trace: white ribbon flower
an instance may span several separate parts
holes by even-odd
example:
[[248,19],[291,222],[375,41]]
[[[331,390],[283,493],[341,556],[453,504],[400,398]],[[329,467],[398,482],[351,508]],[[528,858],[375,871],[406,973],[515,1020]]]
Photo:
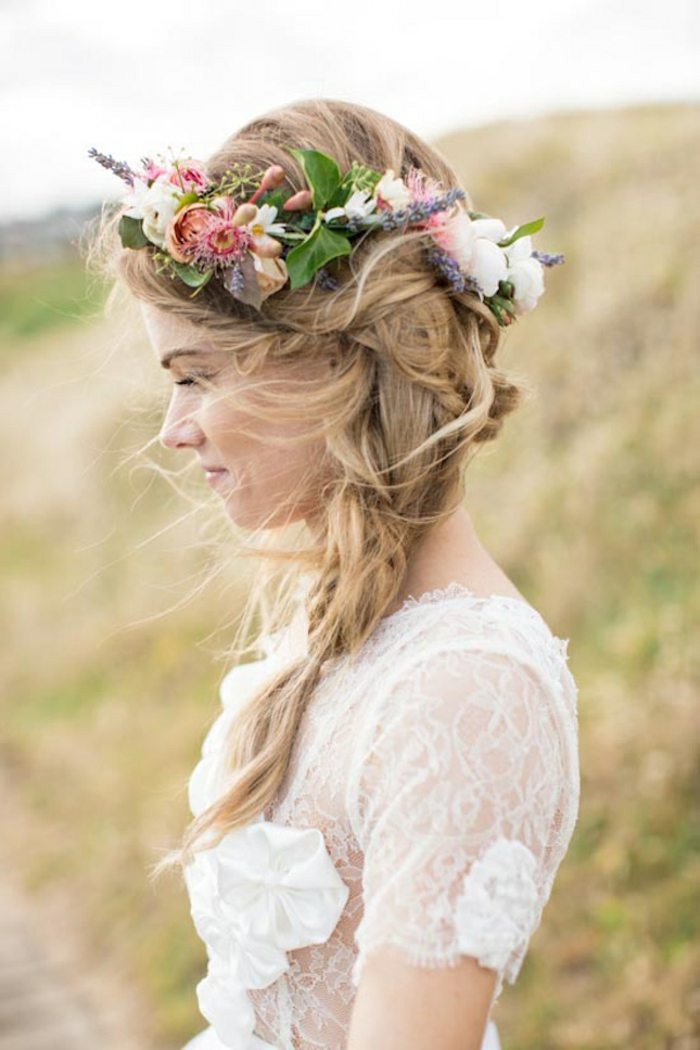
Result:
[[301,618],[294,623],[295,631],[290,628],[278,630],[262,636],[261,644],[266,654],[264,658],[236,665],[228,671],[221,682],[219,691],[222,709],[210,727],[202,744],[201,757],[191,773],[188,784],[188,801],[193,816],[197,817],[220,796],[224,789],[225,783],[223,774],[225,738],[230,722],[240,708],[264,680],[302,652],[306,635],[305,610],[300,607]]
[[536,926],[540,912],[538,892],[535,878],[537,864],[534,854],[521,841],[501,838],[491,844],[481,857],[475,861],[464,879],[461,893],[456,903],[456,919],[460,952],[477,958],[482,966],[500,971],[505,969],[512,952],[528,940]]
[[248,1009],[247,988],[264,988],[288,970],[287,951],[326,941],[336,926],[350,891],[337,873],[319,829],[291,827],[259,819],[224,836],[213,848],[196,851],[194,861],[183,869],[195,928],[207,947],[210,962],[208,974],[197,987],[200,1009],[224,1044],[242,1050],[267,1047],[261,1040],[253,1044],[254,1017]]
[[251,937],[286,950],[321,943],[329,937],[344,907],[349,891],[338,875],[326,850],[322,834],[317,828],[302,829],[259,820],[225,837],[217,848],[217,892],[227,908],[235,912]]

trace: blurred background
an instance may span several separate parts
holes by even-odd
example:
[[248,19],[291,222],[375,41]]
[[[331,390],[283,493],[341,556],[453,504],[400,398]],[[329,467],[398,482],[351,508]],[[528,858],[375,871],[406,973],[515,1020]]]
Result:
[[511,225],[545,215],[540,248],[566,254],[566,265],[549,271],[539,309],[505,335],[501,360],[530,378],[536,394],[472,466],[468,504],[482,539],[558,636],[570,638],[570,666],[579,686],[582,798],[575,834],[517,984],[505,992],[494,1013],[504,1050],[700,1048],[700,880],[698,558],[700,436],[698,346],[700,311],[700,8],[694,0],[442,3],[435,12],[412,5],[297,3],[249,6],[221,0],[91,3],[3,0],[0,10],[0,174],[0,428],[4,467],[0,516],[2,662],[0,666],[0,1049],[176,1050],[204,1025],[194,997],[206,960],[177,880],[150,885],[145,871],[178,837],[188,818],[185,785],[218,704],[216,652],[236,615],[241,567],[232,563],[229,578],[198,587],[206,559],[199,514],[140,462],[138,449],[156,434],[169,391],[138,322],[102,314],[106,289],[87,274],[79,246],[85,224],[121,184],[86,154],[91,146],[131,163],[173,147],[204,158],[243,122],[275,105],[315,95],[349,99],[384,111],[436,144],[456,166],[477,207]]

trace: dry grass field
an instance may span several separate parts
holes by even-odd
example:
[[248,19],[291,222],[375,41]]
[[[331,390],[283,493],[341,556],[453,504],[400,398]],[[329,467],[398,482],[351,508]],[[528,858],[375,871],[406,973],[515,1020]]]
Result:
[[[566,254],[566,264],[546,272],[547,291],[535,312],[507,330],[500,360],[527,378],[535,393],[470,468],[469,507],[490,550],[559,636],[570,638],[570,666],[579,686],[582,785],[581,812],[571,846],[516,986],[506,989],[495,1011],[504,1050],[689,1050],[700,1047],[699,579],[700,467],[700,106],[672,105],[558,115],[455,133],[436,144],[457,165],[476,206],[511,225],[546,215],[536,247]],[[0,439],[5,456],[0,521],[2,662],[0,666],[0,777],[4,785],[3,860],[30,899],[46,937],[61,936],[66,954],[123,1016],[124,1046],[176,1050],[202,1025],[193,990],[204,966],[204,948],[192,928],[185,893],[175,878],[152,887],[145,870],[176,839],[187,818],[185,784],[218,703],[217,687],[224,668],[217,657],[240,603],[240,565],[197,588],[209,565],[209,540],[226,534],[216,501],[202,481],[200,507],[182,501],[138,452],[155,435],[169,389],[134,318],[102,318],[100,289],[87,281],[80,263],[0,276]],[[175,471],[180,461],[156,446],[148,454]]]

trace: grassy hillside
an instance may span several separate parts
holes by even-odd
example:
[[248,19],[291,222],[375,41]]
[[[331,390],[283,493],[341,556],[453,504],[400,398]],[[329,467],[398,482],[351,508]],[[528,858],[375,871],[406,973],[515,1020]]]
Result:
[[[698,546],[700,445],[698,343],[700,107],[675,105],[555,116],[456,133],[436,144],[458,167],[477,207],[512,224],[546,215],[536,246],[566,253],[566,264],[550,271],[539,309],[506,332],[502,361],[526,376],[537,392],[473,465],[468,504],[485,543],[559,636],[570,638],[570,665],[578,684],[583,804],[574,839],[517,984],[506,989],[495,1012],[505,1050],[689,1047],[700,1037],[698,734]],[[175,1048],[202,1025],[193,993],[204,963],[203,947],[191,927],[186,898],[175,881],[150,888],[144,871],[186,822],[185,782],[218,703],[216,650],[227,642],[226,622],[236,615],[240,567],[190,598],[207,553],[191,545],[202,538],[203,518],[128,454],[155,435],[168,388],[137,328],[124,322],[118,352],[106,355],[116,333],[99,315],[100,293],[68,272],[45,271],[27,287],[10,274],[0,276],[0,300],[17,304],[0,334],[3,445],[8,451],[0,544],[4,583],[0,605],[6,649],[0,669],[1,771],[12,801],[5,839],[10,858],[45,916],[68,915],[79,953],[128,1000],[127,1025],[144,1050]]]

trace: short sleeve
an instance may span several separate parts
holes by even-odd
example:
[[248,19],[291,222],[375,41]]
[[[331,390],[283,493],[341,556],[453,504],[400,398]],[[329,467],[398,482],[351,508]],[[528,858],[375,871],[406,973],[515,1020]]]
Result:
[[358,730],[347,806],[363,856],[363,913],[355,935],[357,950],[352,976],[357,987],[366,955],[381,944],[395,945],[417,966],[453,965],[464,954],[499,973],[492,1003],[499,996],[504,978],[513,984],[550,891],[549,844],[555,837],[566,776],[552,682],[544,668],[511,651],[464,641],[412,660],[394,672],[390,682],[369,706]]

